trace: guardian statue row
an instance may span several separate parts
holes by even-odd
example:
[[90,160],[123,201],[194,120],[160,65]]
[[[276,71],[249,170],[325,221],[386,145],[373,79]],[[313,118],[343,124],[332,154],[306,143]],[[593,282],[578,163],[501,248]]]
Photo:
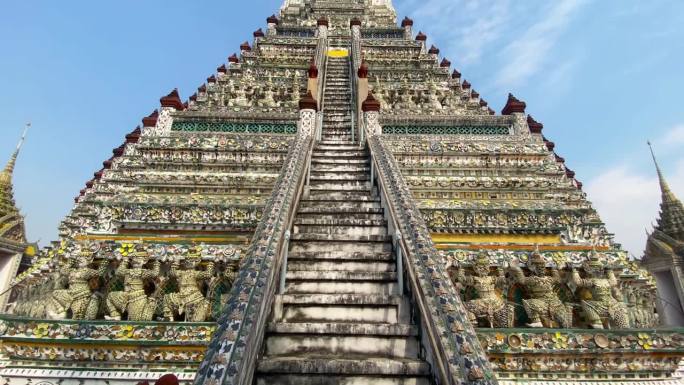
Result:
[[213,304],[223,304],[220,299],[232,285],[236,277],[237,261],[218,261],[222,268],[216,269],[216,263],[212,261],[206,262],[203,269],[197,270],[202,260],[200,253],[189,252],[186,256],[167,261],[151,260],[148,252],[139,245],[130,245],[121,260],[102,260],[94,262],[95,249],[84,244],[77,246],[77,251],[71,260],[64,261],[64,266],[53,273],[53,277],[40,285],[24,289],[19,295],[18,305],[12,310],[15,314],[34,318],[90,320],[97,319],[102,315],[108,320],[150,321],[155,320],[202,322],[211,319]]
[[537,251],[528,258],[525,272],[516,261],[502,268],[496,267],[496,274],[492,274],[489,258],[483,254],[474,261],[469,272],[461,267],[450,266],[450,274],[455,284],[460,288],[472,323],[477,326],[505,328],[519,326],[533,327],[568,328],[576,326],[598,329],[608,328],[653,327],[659,323],[655,311],[652,291],[634,289],[622,290],[615,274],[616,267],[608,266],[595,251],[582,263],[580,272],[572,266],[562,270],[555,267],[547,268],[547,262]]

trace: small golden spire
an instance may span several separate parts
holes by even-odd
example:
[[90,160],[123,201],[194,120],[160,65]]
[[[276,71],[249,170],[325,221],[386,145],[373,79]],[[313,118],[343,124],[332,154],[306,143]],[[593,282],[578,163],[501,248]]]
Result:
[[663,201],[671,201],[677,199],[671,190],[658,163],[651,141],[647,141],[648,145],[650,149],[653,160],[655,165],[659,180]]
[[25,139],[27,133],[29,128],[31,127],[31,123],[27,123],[25,127],[21,137],[14,152],[10,158],[4,169],[0,174],[0,185],[11,185],[13,172],[15,167],[18,156]]
[[669,235],[677,239],[684,239],[684,207],[680,201],[671,190],[657,161],[654,149],[650,141],[648,143],[658,176],[660,185],[662,199],[660,216],[657,228]]

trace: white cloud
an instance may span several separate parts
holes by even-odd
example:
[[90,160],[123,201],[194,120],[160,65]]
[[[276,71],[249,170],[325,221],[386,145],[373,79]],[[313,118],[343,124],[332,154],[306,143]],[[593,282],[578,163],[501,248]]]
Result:
[[396,2],[396,8],[415,17],[418,29],[424,28],[430,33],[438,35],[437,43],[459,56],[453,58],[460,65],[466,65],[479,62],[485,50],[498,42],[510,26],[510,22],[514,15],[515,9],[511,9],[511,0],[427,0],[419,2],[415,0],[401,0]]
[[569,69],[568,61],[572,61],[568,54],[552,58],[548,53],[554,48],[576,13],[588,0],[558,0],[554,2],[527,2],[508,0],[396,0],[396,9],[416,18],[416,28],[434,36],[436,43],[455,65],[464,71],[482,64],[484,58],[498,62],[499,73],[495,73],[490,84],[480,85],[479,89],[483,90],[506,89],[523,84],[536,74],[543,71],[548,73],[560,68]]
[[522,34],[504,48],[502,55],[506,60],[506,64],[498,74],[496,78],[496,84],[501,87],[512,87],[523,83],[532,76],[536,74],[544,64],[548,57],[549,52],[554,46],[576,12],[587,1],[583,0],[562,0],[555,3],[545,12],[540,15],[539,21],[532,25]]
[[672,128],[666,135],[656,142],[659,146],[662,146],[666,149],[671,149],[675,147],[680,147],[684,145],[684,124],[680,124]]
[[[586,185],[586,190],[589,198],[606,224],[608,230],[616,234],[616,241],[622,244],[626,249],[637,257],[641,257],[645,246],[646,238],[646,230],[650,230],[658,217],[661,198],[658,180],[654,167],[646,171],[640,171],[627,164],[618,164],[589,181]],[[684,158],[679,153],[680,158],[666,164],[660,159],[661,167],[671,188],[680,199],[684,198]],[[676,126],[655,142],[662,143],[669,138],[682,139],[683,126]],[[649,161],[647,150],[645,147],[641,158],[645,161]],[[674,170],[667,165],[674,164]],[[684,141],[679,141],[680,148]]]

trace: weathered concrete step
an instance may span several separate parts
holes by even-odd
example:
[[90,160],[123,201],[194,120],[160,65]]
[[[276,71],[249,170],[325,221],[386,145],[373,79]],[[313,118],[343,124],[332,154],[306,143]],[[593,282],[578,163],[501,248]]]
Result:
[[288,256],[288,260],[307,260],[311,259],[322,260],[349,261],[394,261],[394,254],[390,251],[383,251],[374,253],[354,252],[339,250],[335,250],[325,249],[327,250],[311,251],[305,251],[295,252],[291,250]]
[[[349,210],[360,209],[378,209],[382,208],[379,201],[360,201],[356,200],[348,201],[333,201],[311,200],[304,200],[300,202],[300,208],[316,208],[320,210],[324,210],[324,212],[337,211],[337,209]],[[342,220],[346,218],[338,216],[338,219]]]
[[[294,334],[316,334],[339,335],[364,335],[387,336],[402,336],[409,337],[418,335],[418,329],[415,325],[396,323],[398,324],[356,323],[280,323],[274,322],[267,325],[267,332],[271,333]],[[302,295],[286,295],[282,296],[284,302],[286,297],[294,298],[299,297],[303,299],[316,297],[323,301],[339,301],[335,298],[326,299],[326,297],[366,297],[359,300],[366,304],[371,304],[377,300],[372,297],[382,298],[381,297],[391,298],[382,302],[399,305],[403,302],[401,296],[385,295],[368,295],[346,294],[335,295],[325,294],[306,294]]]
[[397,278],[397,272],[366,272],[344,271],[288,271],[286,274],[286,281],[340,281],[373,281],[394,282]]
[[320,142],[314,147],[314,151],[358,151],[360,146],[346,143],[339,143],[331,144]]
[[397,282],[373,281],[291,281],[286,283],[285,293],[290,294],[323,294],[327,293],[332,294],[350,293],[363,294],[390,294],[398,292],[397,286]]
[[322,133],[326,135],[351,135],[351,126],[346,127],[340,126],[342,127],[332,127],[328,126],[328,127],[323,128]]
[[312,175],[315,173],[347,173],[345,172],[354,173],[359,173],[370,174],[370,168],[368,164],[317,164],[316,167],[312,168]]
[[427,377],[391,376],[385,376],[371,375],[367,376],[359,375],[351,375],[309,374],[261,374],[257,376],[256,385],[431,385]]
[[280,374],[262,373],[257,375],[255,385],[429,385],[430,383],[426,377],[394,376],[385,376],[372,374],[367,376],[359,375],[342,375],[320,374]]
[[[340,213],[330,212],[328,213],[301,213],[297,217],[298,221],[300,219],[305,222],[314,221],[324,221],[329,222],[333,221],[340,220]],[[349,213],[344,215],[344,220],[355,221],[381,221],[384,219],[382,214],[378,213]]]
[[[430,385],[430,380],[426,377],[390,376],[385,377],[376,375],[354,375],[342,376],[326,374],[261,374],[257,376],[256,385]],[[364,361],[356,361],[361,363]]]
[[351,139],[351,135],[339,136],[335,135],[331,135],[327,137],[326,136],[322,136],[321,140],[328,142],[341,142],[352,143],[356,143],[356,140],[358,140],[358,136],[353,140]]
[[326,202],[332,205],[336,204],[340,202],[380,202],[380,198],[376,196],[365,195],[355,194],[348,194],[331,191],[329,195],[313,197],[303,198],[300,201],[302,204],[308,202],[313,202],[317,203]]
[[300,207],[297,214],[330,214],[335,215],[339,217],[349,214],[383,214],[383,209],[380,207],[357,207],[353,206],[349,207],[347,206],[337,205],[338,207],[331,205],[326,206]]
[[[279,296],[283,305],[293,304],[304,305],[362,305],[366,306],[371,305],[393,305],[397,306],[402,304],[402,297],[398,295],[354,294],[292,294]],[[284,333],[335,334],[392,335],[415,336],[417,333],[410,334],[411,330],[410,325],[404,325],[404,329],[397,328],[391,329],[387,327],[383,328],[373,327],[355,329],[347,324],[324,324],[315,328],[310,325],[300,325],[296,327],[289,327],[286,325],[279,328],[277,332]]]
[[365,227],[372,226],[386,226],[387,222],[384,220],[348,217],[342,217],[335,215],[318,216],[312,215],[308,215],[295,219],[294,223],[295,225],[322,226],[361,226]]
[[367,165],[359,164],[343,164],[339,165],[333,164],[316,164],[312,166],[311,172],[313,176],[317,173],[340,172],[363,173],[370,174],[370,169]]
[[310,191],[307,199],[314,200],[343,200],[347,199],[351,200],[355,200],[369,198],[377,196],[370,193],[370,190],[356,191],[348,191],[326,190],[322,189],[320,190],[314,190]]
[[416,338],[412,337],[372,336],[330,336],[308,335],[267,335],[266,342],[266,356],[287,355],[334,355],[343,357],[349,355],[365,355],[408,358],[414,359],[418,357],[419,349],[419,344]]
[[351,125],[351,124],[350,120],[346,122],[326,122],[323,127],[325,129],[350,129]]
[[350,192],[369,192],[370,188],[369,184],[362,186],[349,186],[335,185],[323,184],[316,186],[310,186],[310,194],[318,194],[319,191],[323,191],[327,192],[331,191]]
[[343,172],[320,172],[314,173],[312,172],[310,179],[312,181],[328,181],[332,182],[341,181],[369,181],[371,176],[365,173]]
[[[287,373],[333,375],[334,374],[375,376],[379,375],[400,376],[426,376],[430,374],[429,364],[419,360],[400,359],[396,358],[362,356],[356,357],[322,357],[300,356],[280,356],[278,357],[267,357],[260,362],[257,369],[258,373]],[[368,378],[370,381],[363,384],[375,384],[375,379]],[[342,382],[335,382],[341,384],[347,384],[346,380]]]
[[394,262],[374,261],[345,261],[321,259],[297,259],[293,260],[288,260],[288,271],[354,271],[359,272],[363,271],[376,272],[392,272],[396,271],[396,266]]
[[324,157],[336,158],[343,157],[362,157],[369,158],[369,154],[365,150],[350,150],[330,151],[326,150],[322,151],[313,150],[312,156],[317,158]]
[[351,126],[345,127],[342,126],[338,127],[327,127],[322,130],[322,135],[333,136],[351,136],[352,132],[351,130]]
[[281,317],[279,321],[291,323],[317,323],[321,322],[374,323],[397,323],[399,320],[399,313],[398,306],[392,305],[347,306],[345,305],[310,305],[289,304],[283,306]]
[[369,164],[370,161],[368,157],[346,158],[342,159],[326,157],[319,158],[312,158],[312,164],[333,164],[337,165],[352,164]]
[[312,189],[318,188],[319,189],[338,189],[348,191],[346,190],[366,189],[370,189],[370,182],[354,181],[331,181],[327,182],[321,181],[315,181],[311,180],[310,187]]
[[365,239],[350,239],[350,237],[343,237],[325,234],[293,234],[290,244],[290,252],[293,254],[304,252],[313,252],[321,254],[330,251],[338,251],[343,252],[347,256],[355,254],[364,255],[369,255],[377,253],[392,252],[392,244],[388,241],[382,241],[391,237],[379,236],[366,236]]
[[381,225],[375,226],[370,224],[366,225],[329,225],[313,224],[309,225],[303,224],[296,224],[293,229],[294,234],[312,234],[329,235],[355,237],[364,236],[382,236],[387,235],[387,229],[385,225]]
[[[352,144],[353,143],[339,141],[328,141],[322,140],[316,143],[323,145],[348,145]],[[361,146],[360,145],[358,142],[354,142],[353,144],[357,146]]]

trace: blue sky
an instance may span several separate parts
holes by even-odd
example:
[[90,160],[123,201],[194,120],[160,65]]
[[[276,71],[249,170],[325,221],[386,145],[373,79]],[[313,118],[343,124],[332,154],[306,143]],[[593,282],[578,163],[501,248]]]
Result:
[[[633,254],[641,255],[645,230],[656,216],[660,198],[645,140],[654,141],[662,166],[676,192],[684,198],[684,110],[680,93],[684,86],[684,1],[593,0],[522,1],[394,0],[400,19],[407,14],[415,20],[415,29],[424,31],[441,50],[498,112],[510,91],[528,103],[528,112],[545,125],[545,135],[556,142],[558,151],[577,174],[610,229]],[[177,86],[185,99],[256,30],[265,25],[265,18],[278,10],[281,0],[229,1],[121,0],[114,2],[36,0],[6,3],[0,16],[0,156],[8,158],[26,120],[34,123],[15,173],[17,203],[27,216],[29,238],[44,243],[55,238],[57,224],[72,207],[74,196],[141,118],[158,106],[158,98]]]

